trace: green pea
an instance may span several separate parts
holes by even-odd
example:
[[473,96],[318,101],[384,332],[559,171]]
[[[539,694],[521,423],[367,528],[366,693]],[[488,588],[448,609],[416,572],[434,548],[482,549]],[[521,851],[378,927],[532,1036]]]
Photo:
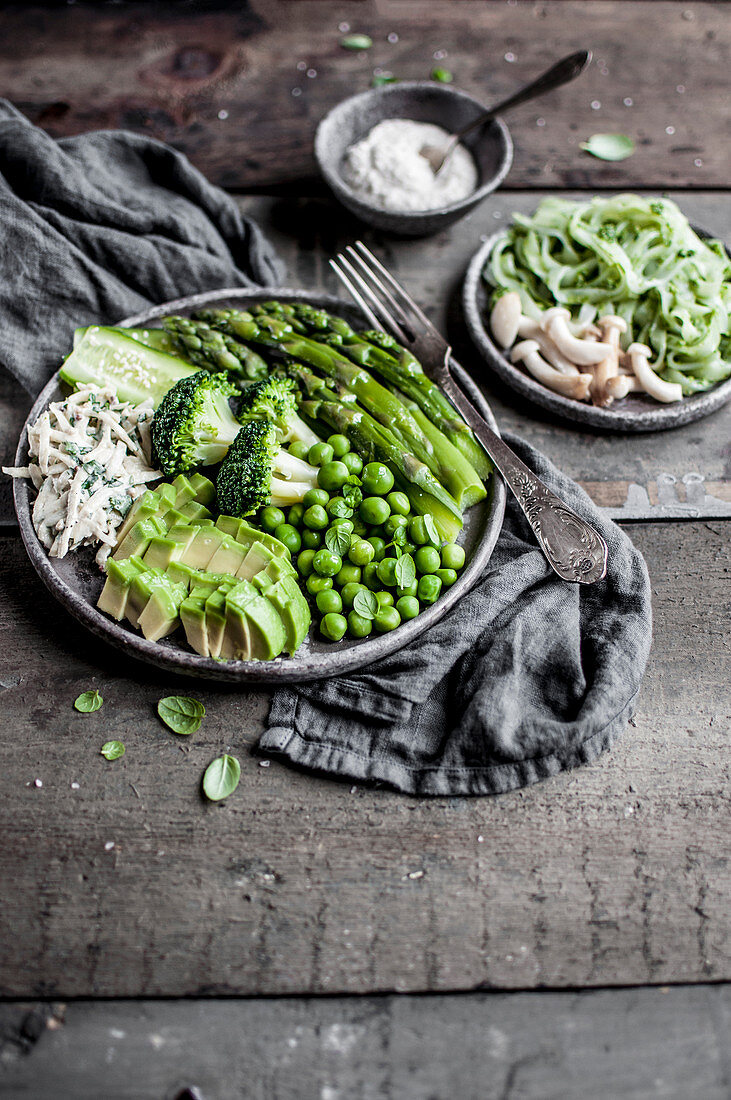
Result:
[[329,500],[329,494],[324,490],[320,488],[314,488],[307,491],[304,496],[302,502],[305,510],[313,506],[319,506],[324,508],[327,504]]
[[400,615],[396,607],[388,606],[379,610],[374,620],[374,626],[377,632],[381,633],[385,633],[395,629],[400,625],[401,621]]
[[295,554],[299,552],[301,548],[301,537],[296,528],[289,523],[282,523],[277,526],[273,533],[276,538],[287,547],[291,554]]
[[325,508],[318,504],[315,504],[307,508],[303,516],[303,522],[306,527],[317,531],[325,529],[329,523],[329,518]]
[[458,571],[464,566],[465,560],[465,551],[463,547],[454,543],[447,543],[442,547],[440,556],[442,566],[446,568]]
[[323,537],[321,532],[306,528],[301,535],[303,548],[316,550],[316,549],[320,548],[323,542]]
[[297,440],[288,445],[288,452],[295,457],[302,460],[306,460],[309,452],[309,446],[302,441]]
[[300,575],[307,578],[313,571],[313,561],[315,549],[305,549],[298,555],[296,563],[297,569]]
[[348,553],[348,557],[353,564],[363,567],[370,563],[373,559],[375,555],[375,550],[371,543],[359,537],[357,541],[352,544]]
[[310,447],[307,458],[308,462],[314,466],[322,466],[333,460],[334,454],[333,448],[327,443],[320,442]]
[[397,586],[396,593],[397,600],[402,597],[414,597],[417,595],[418,587],[418,582],[414,581],[411,585],[404,587]]
[[380,608],[394,605],[394,597],[392,593],[388,591],[382,590],[375,593]]
[[400,616],[402,621],[407,621],[413,619],[418,616],[420,609],[419,601],[412,595],[404,595],[397,601],[396,608]]
[[289,508],[287,516],[287,522],[296,528],[301,525],[305,509],[304,503],[297,503]]
[[327,512],[331,519],[344,518],[349,518],[353,516],[353,507],[341,496],[334,496],[327,502]]
[[441,591],[442,583],[438,576],[427,574],[420,578],[418,585],[418,598],[421,603],[428,606],[437,601]]
[[340,570],[343,564],[340,556],[325,548],[316,551],[313,561],[313,567],[315,572],[321,576],[334,577]]
[[408,522],[407,518],[405,516],[397,514],[398,515],[392,515],[387,519],[383,525],[386,535],[389,539],[393,539],[397,531],[399,531],[407,526]]
[[361,568],[351,563],[345,563],[336,575],[335,582],[341,588],[350,583],[357,583],[361,581]]
[[348,468],[349,474],[359,475],[363,468],[363,460],[356,452],[351,451],[341,456],[343,462],[346,466]]
[[410,502],[408,496],[404,493],[399,491],[395,491],[388,494],[386,498],[393,514],[408,516],[410,512]]
[[363,585],[357,582],[348,582],[341,590],[341,595],[344,607],[348,608],[352,608],[355,596],[363,587]]
[[332,448],[335,459],[339,459],[346,455],[350,450],[350,443],[346,435],[340,434],[334,434],[328,437],[327,444]]
[[386,543],[384,539],[376,535],[371,535],[368,539],[374,550],[374,556],[373,560],[377,562],[381,561],[385,555],[385,551]]
[[324,615],[330,613],[340,613],[342,610],[342,600],[340,594],[333,589],[325,589],[317,593],[316,598],[316,605],[319,612]]
[[393,488],[394,477],[389,468],[380,462],[370,462],[364,468],[362,477],[364,494],[375,496],[384,496]]
[[362,581],[365,586],[371,590],[376,590],[380,585],[380,581],[377,574],[378,566],[377,562],[373,561],[364,567],[362,573]]
[[394,558],[385,558],[377,565],[377,575],[382,584],[391,587],[395,586],[396,582],[395,577],[395,568],[396,562]]
[[436,548],[429,546],[421,546],[416,552],[414,556],[415,563],[418,571],[423,574],[434,574],[440,567],[440,555]]
[[259,521],[262,528],[269,533],[273,533],[277,526],[284,523],[286,518],[284,513],[280,508],[273,506],[268,506],[263,509],[259,517]]
[[372,621],[359,615],[352,609],[348,615],[348,630],[352,637],[359,638],[364,638],[369,636],[372,630]]
[[316,596],[320,592],[333,587],[333,578],[319,575],[313,572],[306,579],[305,586],[307,590],[311,595]]
[[333,460],[321,466],[318,472],[318,484],[321,489],[331,492],[338,490],[343,486],[350,475],[345,464],[340,461]]
[[457,572],[452,568],[441,568],[436,570],[435,574],[440,580],[444,589],[450,587],[457,581]]
[[390,508],[387,501],[380,497],[376,496],[366,496],[359,506],[359,514],[362,520],[367,524],[377,526],[385,523],[390,514]]
[[346,632],[348,624],[346,619],[342,614],[334,613],[327,613],[322,619],[320,623],[320,633],[329,640],[336,642],[341,640],[344,636]]
[[408,535],[410,539],[415,545],[421,546],[429,543],[429,537],[427,533],[424,518],[423,516],[415,516],[410,519],[408,526]]

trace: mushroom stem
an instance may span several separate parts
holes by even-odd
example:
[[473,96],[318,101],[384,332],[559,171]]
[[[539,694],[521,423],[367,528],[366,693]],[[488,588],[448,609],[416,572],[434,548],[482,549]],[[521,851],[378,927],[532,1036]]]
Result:
[[518,325],[517,335],[536,341],[542,354],[554,368],[563,374],[576,376],[579,372],[578,367],[567,359],[558,349],[551,339],[541,328],[539,322],[522,315]]
[[682,387],[677,383],[669,383],[661,379],[654,371],[648,362],[652,352],[648,346],[637,343],[632,343],[627,350],[634,374],[645,391],[659,401],[666,403],[670,403],[681,400],[683,396]]
[[561,353],[572,362],[579,366],[589,366],[600,362],[608,355],[610,350],[609,346],[603,343],[590,340],[579,339],[572,334],[568,325],[570,314],[568,310],[562,307],[552,307],[545,311],[541,319],[541,327],[553,341]]
[[638,380],[634,375],[619,374],[609,378],[606,383],[606,388],[609,395],[617,400],[624,398],[631,392],[637,392],[643,390]]
[[522,360],[529,373],[539,381],[556,392],[580,400],[584,400],[588,398],[592,375],[588,374],[579,374],[571,375],[563,374],[558,371],[542,358],[537,341],[533,340],[525,340],[513,347],[510,360],[514,363]]
[[506,348],[510,348],[518,336],[518,326],[521,319],[521,300],[518,291],[511,291],[498,298],[491,312],[490,321],[491,330],[499,346]]
[[600,318],[597,323],[604,341],[610,348],[609,354],[596,366],[591,391],[592,402],[596,405],[602,407],[607,407],[612,404],[617,395],[613,388],[608,387],[608,381],[618,375],[619,361],[620,334],[627,331],[627,324],[623,318],[613,315],[608,315]]

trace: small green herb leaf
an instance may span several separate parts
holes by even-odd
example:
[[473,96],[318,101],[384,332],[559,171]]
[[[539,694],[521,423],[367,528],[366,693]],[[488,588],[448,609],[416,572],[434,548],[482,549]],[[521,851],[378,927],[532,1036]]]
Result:
[[352,34],[346,36],[341,39],[340,44],[343,48],[354,51],[359,51],[366,50],[372,47],[373,43],[371,38],[367,35],[363,34]]
[[98,690],[89,690],[78,696],[73,705],[77,711],[84,713],[94,712],[100,709],[103,702],[103,698]]
[[328,550],[333,553],[338,554],[341,558],[345,556],[350,548],[350,544],[352,524],[337,524],[339,525],[328,528],[325,534],[325,543]]
[[107,760],[112,761],[117,759],[124,755],[126,750],[124,745],[121,741],[113,740],[105,743],[101,748],[100,752]]
[[425,514],[424,519],[425,529],[429,540],[432,544],[438,547],[442,544],[433,519],[430,514]]
[[385,73],[376,75],[372,78],[371,85],[373,87],[378,87],[396,83],[399,82],[399,78],[389,73]]
[[378,601],[374,592],[366,589],[361,589],[356,592],[353,602],[353,610],[362,617],[369,620],[373,620],[378,612]]
[[395,568],[395,577],[397,584],[400,588],[407,588],[412,585],[416,577],[416,570],[414,561],[410,553],[405,553],[397,560]]
[[607,161],[621,161],[632,155],[635,150],[635,144],[632,138],[623,134],[594,134],[585,142],[580,143],[580,148],[597,158]]
[[353,508],[343,496],[331,498],[329,506],[329,511],[331,516],[335,518],[350,518],[353,514]]
[[354,479],[352,482],[344,484],[342,490],[343,497],[350,506],[354,508],[358,507],[362,501],[363,497],[359,479]]
[[173,732],[187,736],[197,731],[205,714],[205,707],[198,701],[188,697],[172,696],[159,700],[157,708],[158,714],[162,720]]
[[203,790],[207,798],[212,801],[218,801],[228,796],[235,790],[239,783],[241,770],[239,761],[231,755],[225,754],[210,763],[203,776]]
[[434,68],[431,73],[431,79],[437,82],[444,83],[452,83],[454,78],[450,71],[443,68]]

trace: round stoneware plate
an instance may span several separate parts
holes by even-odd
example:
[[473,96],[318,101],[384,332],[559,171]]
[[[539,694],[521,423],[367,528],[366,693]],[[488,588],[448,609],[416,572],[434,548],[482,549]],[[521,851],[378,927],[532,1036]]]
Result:
[[[94,551],[87,547],[60,560],[49,558],[34,531],[30,514],[35,494],[27,479],[15,479],[14,499],[23,541],[32,563],[44,583],[69,612],[96,636],[153,665],[188,675],[243,684],[295,682],[337,676],[359,669],[404,647],[444,616],[479,579],[490,557],[502,526],[505,504],[505,487],[499,478],[491,478],[487,500],[469,510],[461,539],[467,553],[467,564],[454,585],[431,607],[393,632],[364,639],[330,643],[318,638],[313,624],[310,635],[294,656],[278,658],[268,662],[221,662],[198,655],[187,646],[182,629],[160,642],[148,641],[124,622],[119,624],[96,609],[96,603],[103,584],[103,575],[94,561]],[[254,291],[237,289],[212,292],[170,302],[120,322],[124,326],[156,326],[161,317],[170,313],[189,314],[202,307],[245,308],[250,304],[275,298],[287,301],[303,301],[342,314],[355,325],[363,327],[361,315],[348,303],[328,295],[273,288]],[[67,390],[55,375],[37,398],[22,431],[16,456],[16,465],[28,464],[27,428],[51,402],[62,398]],[[457,379],[496,432],[497,426],[487,403],[463,371],[455,367]]]
[[[674,428],[697,420],[717,410],[731,399],[731,379],[721,382],[706,392],[686,397],[674,404],[661,404],[644,394],[631,394],[606,409],[576,401],[551,391],[511,362],[492,340],[488,325],[488,293],[481,274],[494,245],[505,234],[503,230],[489,238],[476,253],[469,264],[463,287],[463,308],[470,335],[485,361],[500,378],[523,397],[570,421],[610,431],[629,432],[644,432]],[[695,228],[701,237],[709,235]]]

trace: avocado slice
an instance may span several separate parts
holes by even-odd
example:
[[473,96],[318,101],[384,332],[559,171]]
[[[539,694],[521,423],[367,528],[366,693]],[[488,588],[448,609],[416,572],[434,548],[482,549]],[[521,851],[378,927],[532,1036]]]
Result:
[[271,584],[283,579],[285,577],[292,577],[296,575],[295,570],[290,561],[278,558],[273,558],[267,564],[264,569],[257,574],[252,579],[252,583],[261,590]]
[[149,545],[150,540],[154,537],[166,535],[166,528],[157,517],[151,517],[146,519],[140,520],[133,525],[116,548],[113,555],[114,560],[124,559],[135,555],[142,556]]
[[219,515],[216,521],[216,526],[245,546],[251,546],[254,542],[258,542],[265,546],[275,556],[290,559],[291,555],[287,547],[272,535],[254,527],[245,520],[234,517]]
[[179,541],[166,537],[157,536],[150,539],[149,545],[142,556],[144,562],[147,567],[167,570],[170,564],[181,556],[184,548]]
[[164,574],[152,580],[150,596],[138,618],[138,625],[146,639],[156,641],[172,632],[179,624],[179,607],[188,594],[187,584],[172,582],[168,576]]
[[118,562],[113,559],[108,559],[106,566],[106,581],[97,603],[97,607],[114,618],[118,621],[124,617],[129,591],[129,586],[133,577],[146,569],[143,563],[138,557],[132,557]]
[[248,660],[269,660],[279,655],[285,647],[287,639],[282,620],[271,603],[258,593],[257,589],[250,582],[243,580],[226,595],[226,625],[220,656]]
[[211,514],[207,508],[202,504],[196,501],[191,501],[179,508],[179,512],[184,516],[186,522],[193,523],[200,523],[205,520],[211,520]]
[[195,494],[194,498],[200,505],[207,505],[214,501],[215,497],[215,486],[213,482],[202,474],[196,472],[188,475],[188,480]]
[[135,523],[142,519],[154,517],[158,518],[171,507],[174,501],[175,493],[172,487],[166,483],[163,483],[153,490],[147,490],[134,501],[125,518],[117,531],[117,546]]
[[259,589],[264,597],[270,601],[282,620],[287,638],[286,651],[291,654],[297,650],[306,636],[311,624],[311,616],[308,604],[298,585],[293,572],[289,574],[282,574],[274,579],[271,573],[277,573],[280,562],[272,562],[267,568],[255,577],[252,583]]
[[199,569],[206,569],[211,559],[225,537],[223,533],[214,526],[198,526],[192,539],[185,549],[180,559],[186,564]]
[[207,567],[209,571],[229,574],[233,577],[242,565],[247,553],[246,549],[229,536],[223,535],[220,545],[210,560]]
[[179,611],[181,621],[184,628],[188,643],[194,651],[203,656],[209,656],[207,637],[205,626],[205,597],[195,597],[191,594],[181,603]]
[[226,616],[225,599],[226,595],[236,584],[235,579],[231,577],[230,581],[222,583],[219,587],[210,593],[205,603],[205,625],[209,654],[209,656],[219,658],[226,624]]
[[165,575],[161,570],[145,568],[142,572],[136,574],[131,580],[125,612],[125,616],[130,623],[136,627],[140,616],[144,609],[152,593],[153,587]]
[[197,570],[178,561],[172,561],[166,570],[166,574],[173,582],[185,584],[187,590],[190,590],[194,585],[199,575]]

